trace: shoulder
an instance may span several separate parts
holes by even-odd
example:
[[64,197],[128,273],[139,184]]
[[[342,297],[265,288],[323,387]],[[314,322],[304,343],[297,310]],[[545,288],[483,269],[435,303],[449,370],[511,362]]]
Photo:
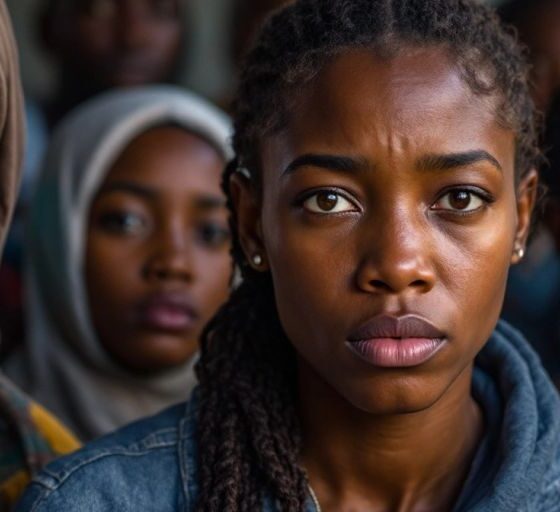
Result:
[[2,456],[0,463],[0,506],[2,510],[15,502],[29,481],[31,475],[35,474],[48,462],[58,456],[74,451],[80,446],[77,440],[60,423],[46,411],[32,400],[0,372],[0,452]]
[[46,512],[50,511],[63,512],[78,510],[87,510],[93,512],[156,510],[160,511],[189,510],[189,493],[195,491],[190,480],[195,481],[193,476],[195,461],[194,421],[195,409],[193,402],[177,405],[157,415],[132,424],[108,436],[103,437],[71,455],[60,459],[50,464],[33,479],[18,507],[18,511]]

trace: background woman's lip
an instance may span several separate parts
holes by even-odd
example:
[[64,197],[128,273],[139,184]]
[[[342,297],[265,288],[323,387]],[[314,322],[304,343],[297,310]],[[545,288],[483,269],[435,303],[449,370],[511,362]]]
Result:
[[350,334],[347,339],[350,342],[355,342],[382,338],[387,339],[391,338],[396,339],[441,339],[446,338],[445,333],[436,327],[428,320],[418,315],[412,314],[397,317],[385,314],[381,314],[374,317],[363,324]]
[[197,312],[185,294],[174,292],[160,292],[149,296],[139,304],[138,310],[138,317],[139,321],[143,326],[153,330],[170,331],[176,332],[190,330],[195,327],[199,316]]

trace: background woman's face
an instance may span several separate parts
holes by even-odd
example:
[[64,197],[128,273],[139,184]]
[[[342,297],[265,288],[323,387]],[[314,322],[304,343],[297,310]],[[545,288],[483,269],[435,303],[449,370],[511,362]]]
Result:
[[[299,354],[301,371],[317,375],[356,407],[374,413],[416,412],[435,403],[452,385],[469,382],[473,359],[495,328],[502,304],[507,274],[517,240],[524,243],[532,201],[530,191],[522,192],[517,202],[514,180],[514,134],[496,123],[495,99],[474,96],[444,51],[437,49],[416,49],[385,60],[366,50],[344,53],[329,64],[299,99],[287,130],[264,141],[262,156],[264,179],[261,214],[257,228],[243,215],[244,193],[240,205],[242,233],[248,252],[254,249],[247,233],[260,232],[262,249],[272,273],[280,318],[287,334]],[[429,321],[441,334],[441,345],[426,361],[403,364],[373,364],[357,356],[347,343],[364,324],[377,315],[400,317],[413,314]],[[521,189],[531,188],[532,180],[522,180]]]
[[101,343],[112,356],[124,366],[139,371],[156,371],[182,364],[197,350],[199,337],[204,326],[227,296],[231,264],[229,254],[230,239],[224,198],[220,188],[221,173],[224,163],[214,148],[202,139],[179,128],[157,128],[144,133],[129,145],[113,166],[92,205],[89,218],[87,249],[86,276],[91,315]]
[[184,25],[181,15],[181,2],[177,0],[81,0],[73,6],[60,12],[52,21],[48,28],[53,48],[66,66],[67,72],[76,74],[83,80],[89,81],[88,87],[104,88],[130,86],[167,81],[175,71],[184,31]]

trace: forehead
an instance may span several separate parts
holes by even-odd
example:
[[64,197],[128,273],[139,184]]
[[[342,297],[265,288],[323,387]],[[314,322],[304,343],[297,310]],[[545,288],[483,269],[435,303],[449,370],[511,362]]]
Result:
[[201,187],[207,188],[220,192],[221,173],[223,165],[223,159],[215,148],[208,142],[198,135],[178,127],[171,126],[153,128],[143,133],[130,142],[120,155],[109,171],[106,178],[107,182],[124,179],[149,183],[162,189],[168,189],[172,191]]
[[464,81],[461,70],[442,48],[423,48],[404,51],[390,57],[383,57],[368,49],[348,51],[333,59],[301,94],[291,113],[288,129],[279,137],[273,137],[264,144],[265,158],[272,140],[287,142],[295,152],[340,150],[349,153],[378,153],[382,150],[394,154],[415,151],[441,152],[471,150],[476,147],[503,152],[505,144],[508,161],[502,164],[514,166],[514,133],[500,127],[496,119],[497,98],[490,96],[476,96]]

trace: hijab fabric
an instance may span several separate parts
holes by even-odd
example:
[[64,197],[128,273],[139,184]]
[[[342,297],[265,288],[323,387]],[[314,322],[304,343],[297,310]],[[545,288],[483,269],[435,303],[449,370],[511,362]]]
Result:
[[53,136],[30,208],[27,245],[28,263],[26,275],[27,333],[25,352],[12,360],[8,367],[9,374],[36,399],[68,424],[85,440],[107,433],[124,424],[185,399],[195,384],[194,360],[157,376],[141,377],[131,374],[112,360],[97,339],[88,310],[87,295],[84,275],[88,214],[92,202],[108,171],[119,156],[136,137],[153,127],[169,124],[181,127],[202,137],[214,146],[226,160],[232,156],[229,144],[230,124],[226,116],[198,97],[174,87],[154,86],[110,92],[85,104],[64,120]]
[[20,80],[18,57],[8,12],[4,0],[0,0],[0,247],[3,247],[7,230],[10,222],[19,186],[24,140],[23,104]]

